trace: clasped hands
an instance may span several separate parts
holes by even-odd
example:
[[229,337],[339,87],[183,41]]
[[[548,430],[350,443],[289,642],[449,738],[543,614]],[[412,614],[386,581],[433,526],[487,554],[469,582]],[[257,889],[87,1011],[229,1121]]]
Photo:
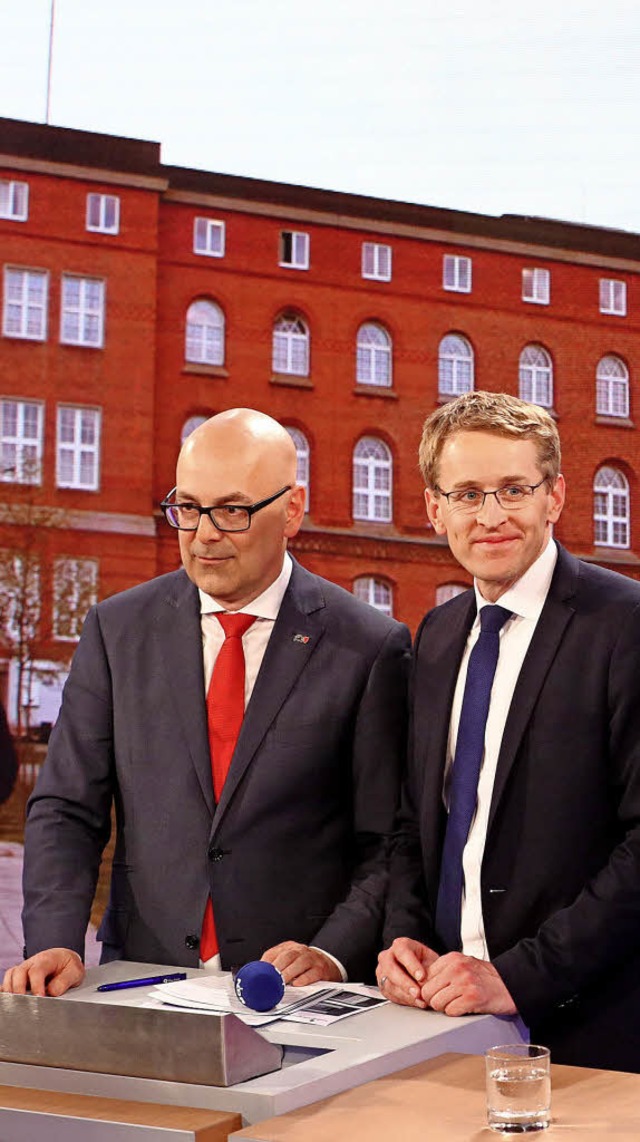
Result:
[[386,998],[398,1004],[433,1010],[452,1016],[473,1014],[515,1015],[517,1010],[510,994],[495,967],[489,962],[456,952],[439,955],[429,947],[413,939],[403,937],[394,940],[392,946],[379,954],[377,973],[378,985]]

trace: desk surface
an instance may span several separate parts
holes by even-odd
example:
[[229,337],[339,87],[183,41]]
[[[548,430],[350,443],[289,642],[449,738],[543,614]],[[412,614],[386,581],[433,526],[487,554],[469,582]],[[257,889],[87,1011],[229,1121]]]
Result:
[[[230,1136],[230,1142],[347,1142],[390,1142],[488,1142],[501,1136],[486,1126],[484,1059],[478,1056],[449,1053],[290,1113],[254,1124]],[[534,1136],[545,1142],[562,1138],[569,1142],[607,1142],[637,1142],[640,1137],[640,1075],[565,1066],[552,1065],[552,1125]]]

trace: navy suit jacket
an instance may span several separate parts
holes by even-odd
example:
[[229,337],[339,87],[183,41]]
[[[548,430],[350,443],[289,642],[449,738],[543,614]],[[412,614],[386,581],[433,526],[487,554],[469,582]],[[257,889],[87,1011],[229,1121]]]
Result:
[[337,956],[353,979],[371,974],[379,937],[387,875],[386,861],[406,734],[406,685],[410,642],[408,629],[294,563],[292,576],[262,662],[220,801],[214,802],[206,719],[199,595],[182,569],[102,602],[90,612],[77,649],[45,763],[29,805],[25,835],[24,922],[27,955],[54,945],[82,951],[101,853],[109,834],[114,801],[117,833],[109,904],[100,931],[104,957],[197,966],[199,936],[208,892],[212,896],[223,967],[240,966],[286,938],[311,943]]
[[[489,953],[536,1040],[549,1043],[557,1061],[640,1070],[640,583],[576,559],[560,548],[550,590],[516,684],[499,755],[481,875],[483,916]],[[412,936],[441,951],[433,927],[445,822],[442,792],[451,707],[461,657],[476,614],[474,591],[468,591],[426,615],[415,640],[408,770],[393,857],[385,944],[397,936]]]

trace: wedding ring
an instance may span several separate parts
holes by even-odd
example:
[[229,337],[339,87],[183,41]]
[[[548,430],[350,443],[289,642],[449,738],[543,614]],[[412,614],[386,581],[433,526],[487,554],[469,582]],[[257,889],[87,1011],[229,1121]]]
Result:
[[379,984],[379,990],[383,990],[387,981],[387,976],[384,976],[380,979]]

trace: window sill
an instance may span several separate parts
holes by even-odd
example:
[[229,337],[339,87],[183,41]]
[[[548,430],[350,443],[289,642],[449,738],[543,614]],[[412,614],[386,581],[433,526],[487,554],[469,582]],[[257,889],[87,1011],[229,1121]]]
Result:
[[633,429],[635,426],[634,422],[628,417],[619,417],[600,414],[596,414],[595,419],[596,424],[622,428]]
[[212,376],[216,377],[225,378],[229,377],[229,371],[222,366],[211,365],[204,363],[185,363],[181,372],[191,374]]
[[309,377],[301,376],[294,374],[274,373],[270,379],[270,384],[310,389],[314,389],[314,385],[312,381]]
[[398,399],[398,394],[391,386],[387,386],[372,384],[355,384],[353,391],[353,395],[372,397],[381,397],[385,398]]

